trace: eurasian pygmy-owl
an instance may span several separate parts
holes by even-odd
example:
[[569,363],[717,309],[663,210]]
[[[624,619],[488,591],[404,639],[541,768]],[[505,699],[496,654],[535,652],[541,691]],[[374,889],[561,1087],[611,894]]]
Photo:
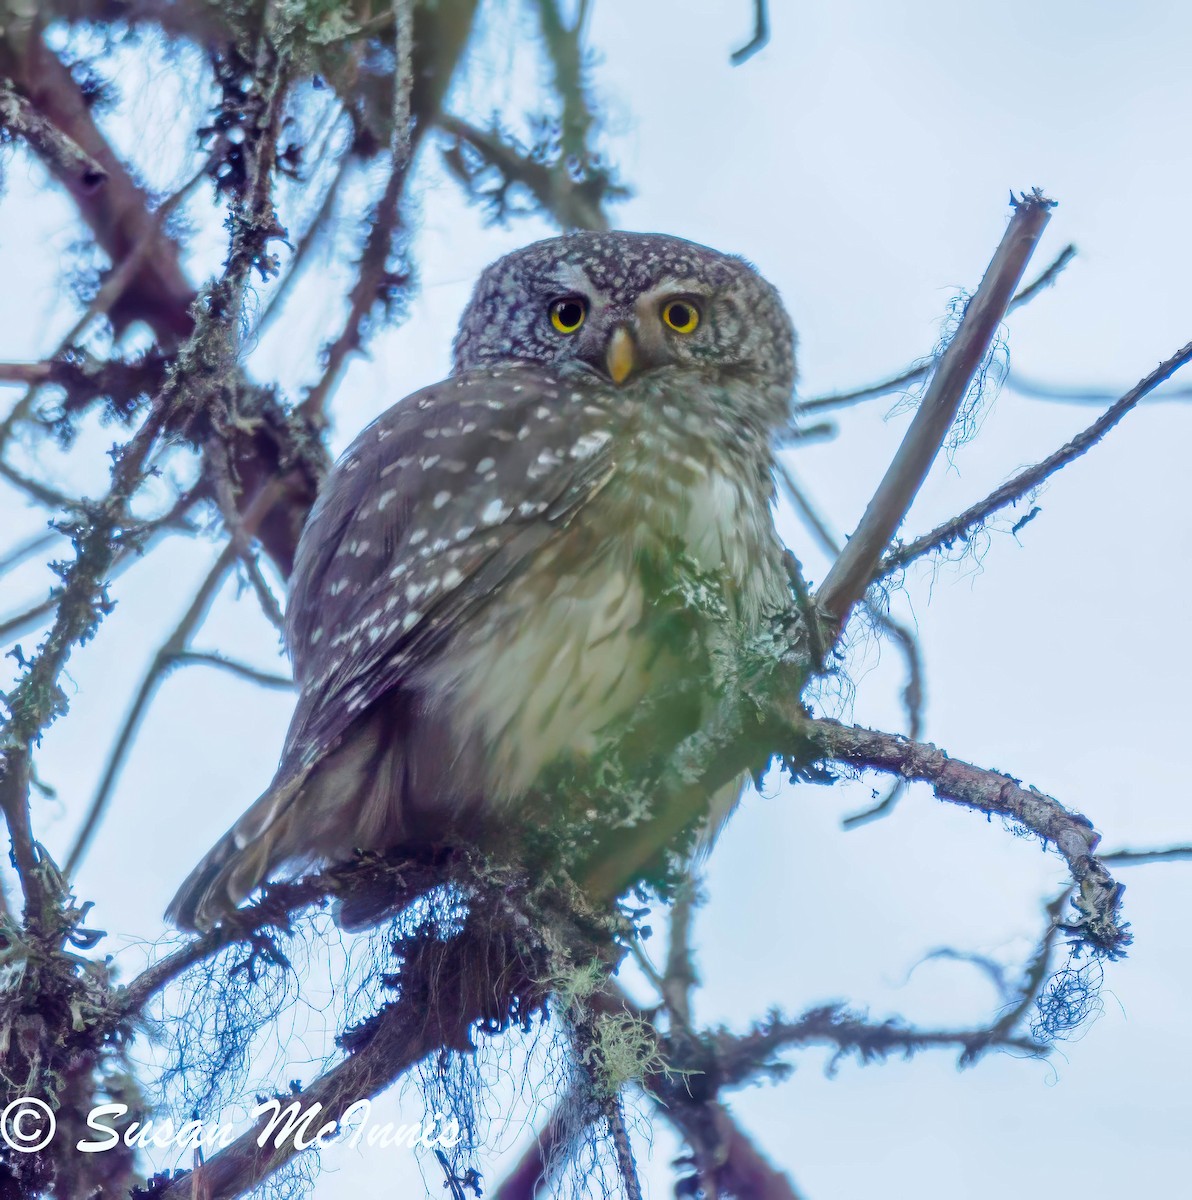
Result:
[[788,602],[784,554],[771,517],[773,441],[789,420],[794,373],[793,329],[776,291],[741,259],[668,235],[579,232],[542,241],[500,259],[482,274],[458,328],[451,377],[397,402],[362,432],[326,480],[298,545],[287,611],[288,645],[301,692],[274,782],[191,873],[168,913],[181,927],[202,928],[218,920],[275,872],[464,833],[477,814],[516,817],[516,804],[560,757],[582,762],[651,689],[684,668],[651,619],[672,562],[680,555],[717,580],[724,609],[740,627],[754,627]]

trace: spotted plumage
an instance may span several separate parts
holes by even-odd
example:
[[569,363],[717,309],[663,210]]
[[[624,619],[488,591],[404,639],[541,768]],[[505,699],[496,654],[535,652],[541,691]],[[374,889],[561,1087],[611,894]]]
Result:
[[272,873],[350,856],[352,852],[466,835],[476,820],[509,812],[560,756],[583,760],[645,695],[690,669],[656,633],[659,584],[677,555],[721,579],[725,609],[748,628],[785,603],[783,552],[770,516],[773,436],[788,420],[794,369],[792,328],[775,291],[743,261],[679,239],[627,233],[580,233],[538,242],[485,270],[459,325],[452,376],[397,403],[362,432],[329,476],[301,537],[287,610],[287,635],[300,695],[274,782],[191,874],[169,912],[182,927],[205,927],[225,914]]

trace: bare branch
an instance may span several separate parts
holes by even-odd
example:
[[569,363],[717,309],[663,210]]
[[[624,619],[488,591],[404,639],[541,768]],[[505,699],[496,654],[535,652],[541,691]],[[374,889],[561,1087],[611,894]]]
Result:
[[1090,450],[1149,393],[1192,360],[1191,342],[1158,366],[1089,426],[1044,460],[1020,472],[978,503],[930,532],[891,552],[879,564],[873,578],[878,579],[904,567],[916,559],[964,539],[998,510],[1014,503],[1028,495],[1058,471]]
[[[1078,405],[1108,404],[1114,402],[1121,394],[1120,390],[1113,391],[1090,385],[1066,385],[1046,384],[1024,378],[1019,372],[1011,370],[1006,377],[1005,386],[1011,390],[1022,395],[1058,403]],[[1192,397],[1192,385],[1158,390],[1149,396],[1150,403],[1175,402],[1185,402]]]
[[1017,201],[1011,222],[979,287],[967,305],[958,330],[942,356],[914,418],[891,465],[868,506],[854,534],[834,564],[816,596],[817,606],[835,627],[844,627],[854,606],[868,589],[873,571],[905,517],[943,443],[983,358],[987,353],[1029,259],[1049,219],[1053,204],[1037,191]]
[[[796,403],[796,413],[801,416],[808,413],[850,407],[865,400],[900,391],[927,378],[934,366],[932,359],[915,364],[882,381],[854,390],[815,397]],[[1068,244],[1045,270],[1033,281],[1018,292],[1005,310],[1008,315],[1032,300],[1053,283],[1075,256],[1077,252],[1074,245]]]
[[951,757],[934,746],[825,719],[805,719],[802,732],[828,759],[898,775],[903,779],[928,783],[939,798],[990,814],[1011,818],[1055,847],[1066,861],[1079,890],[1074,902],[1081,915],[1077,921],[1065,924],[1065,930],[1077,932],[1107,954],[1118,955],[1130,939],[1119,919],[1121,888],[1095,853],[1100,838],[1087,818],[1065,808],[1056,800],[1001,773],[979,767]]
[[359,349],[364,339],[366,322],[375,305],[387,303],[387,291],[392,284],[403,282],[393,278],[388,268],[394,234],[400,218],[400,203],[410,163],[409,155],[401,156],[395,151],[389,175],[383,193],[376,205],[359,264],[357,279],[349,295],[349,312],[340,333],[326,350],[323,374],[298,407],[298,414],[317,428],[326,423],[326,404],[342,376],[349,355]]
[[603,184],[595,187],[573,180],[564,163],[550,165],[527,156],[495,132],[481,130],[453,115],[444,113],[437,122],[444,132],[468,144],[506,180],[522,184],[532,195],[539,206],[565,228],[604,230],[608,228],[608,219],[599,200],[605,189]]
[[754,32],[749,42],[732,53],[730,60],[733,66],[740,66],[750,58],[764,48],[770,37],[767,0],[754,0]]
[[1124,849],[1100,855],[1101,861],[1118,866],[1128,866],[1145,865],[1162,862],[1185,861],[1192,861],[1192,846],[1174,846],[1157,849],[1143,850]]
[[[47,549],[56,542],[61,535],[54,528],[28,538],[0,557],[0,574],[16,566]],[[0,640],[4,636],[0,632]]]
[[175,655],[173,662],[178,665],[206,665],[221,669],[248,681],[266,687],[281,690],[292,690],[295,685],[291,677],[261,670],[218,653],[187,650]]
[[126,756],[158,687],[180,654],[184,652],[189,638],[205,617],[219,587],[236,555],[236,548],[230,542],[224,548],[202,583],[179,623],[154,655],[122,723],[83,821],[69,854],[64,868],[67,875],[73,875],[82,860],[105,813]]
[[0,79],[0,127],[24,139],[35,152],[64,180],[70,180],[81,194],[88,195],[99,189],[107,180],[108,174],[104,167],[53,123],[36,110],[26,97],[15,91],[11,80]]

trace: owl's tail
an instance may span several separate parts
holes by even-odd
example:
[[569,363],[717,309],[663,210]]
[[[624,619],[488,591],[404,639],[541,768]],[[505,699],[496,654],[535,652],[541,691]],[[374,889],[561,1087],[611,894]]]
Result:
[[166,918],[178,928],[187,931],[207,931],[218,921],[227,918],[282,861],[293,858],[294,802],[301,790],[303,779],[299,777],[272,784],[214,846],[191,872],[173,898],[166,912]]
[[320,863],[348,860],[357,849],[386,849],[403,840],[408,788],[404,739],[391,733],[386,714],[380,711],[355,726],[336,748],[312,765],[287,769],[286,763],[267,789],[192,871],[168,907],[166,918],[182,929],[200,931],[231,915],[248,896],[277,872],[295,873]]

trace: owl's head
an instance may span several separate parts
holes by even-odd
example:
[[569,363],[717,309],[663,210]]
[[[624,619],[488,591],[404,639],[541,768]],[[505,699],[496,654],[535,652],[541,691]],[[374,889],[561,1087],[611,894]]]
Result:
[[482,273],[461,321],[454,345],[455,372],[497,362],[528,361],[563,371],[595,372],[616,386],[628,383],[648,371],[692,369],[705,377],[736,378],[770,395],[772,406],[785,415],[794,381],[794,335],[789,318],[775,289],[743,260],[676,237],[618,231],[573,233],[544,240],[501,258]]

